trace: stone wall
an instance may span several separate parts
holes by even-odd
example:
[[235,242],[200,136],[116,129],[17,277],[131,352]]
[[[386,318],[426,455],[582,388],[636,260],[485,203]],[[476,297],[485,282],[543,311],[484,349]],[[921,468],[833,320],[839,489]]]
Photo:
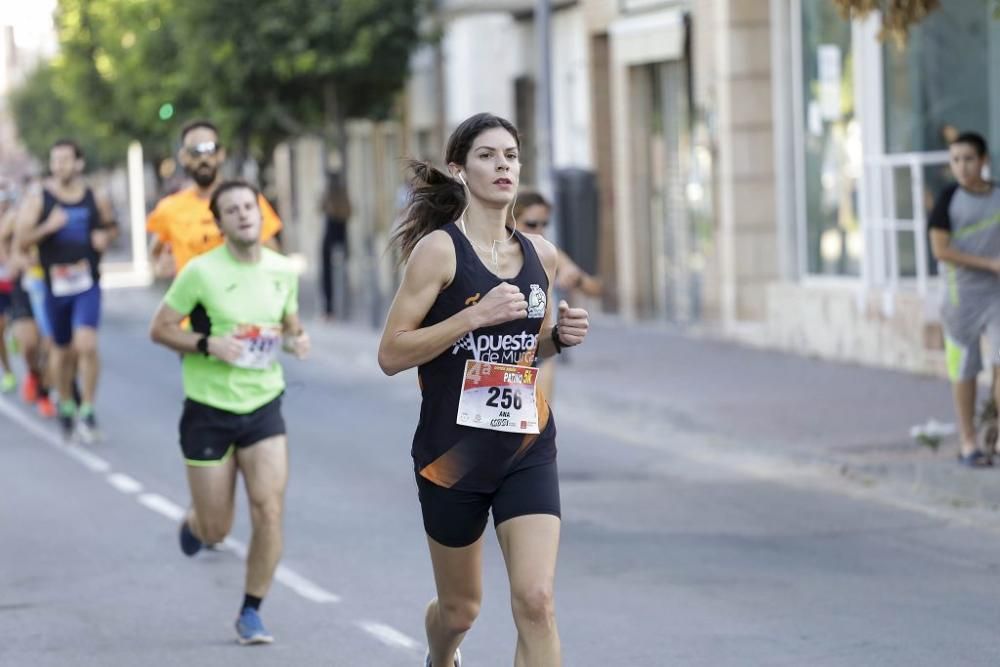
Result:
[[822,286],[774,283],[767,287],[767,322],[762,340],[766,346],[834,361],[850,362],[946,377],[946,370],[940,324],[928,315],[924,300],[912,293],[898,293],[884,302],[884,294],[874,291],[865,293],[853,286]]

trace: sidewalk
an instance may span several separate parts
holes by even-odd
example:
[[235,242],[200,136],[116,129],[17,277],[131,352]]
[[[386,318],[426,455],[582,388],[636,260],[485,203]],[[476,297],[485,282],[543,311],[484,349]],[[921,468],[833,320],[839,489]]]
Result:
[[942,379],[852,365],[832,363],[710,339],[687,336],[664,326],[646,325],[623,326],[610,319],[598,319],[587,341],[558,372],[555,401],[557,416],[568,406],[581,414],[612,414],[616,425],[631,424],[667,446],[666,439],[682,440],[675,448],[702,448],[690,457],[711,461],[736,459],[735,465],[766,474],[768,468],[788,474],[797,468],[839,477],[842,481],[895,497],[901,503],[948,509],[1000,510],[1000,469],[972,470],[956,463],[957,438],[946,439],[936,452],[910,438],[910,428],[931,418],[954,423],[950,385]]
[[[597,316],[585,345],[568,353],[558,366],[554,402],[557,424],[576,423],[641,445],[667,451],[677,457],[757,475],[799,479],[804,484],[828,483],[931,511],[968,512],[968,518],[1000,519],[1000,469],[973,470],[957,465],[955,439],[945,440],[937,452],[916,443],[909,435],[910,427],[933,419],[954,422],[949,384],[941,379],[845,364],[837,364],[685,334],[664,325],[622,325],[615,317]],[[314,319],[306,284],[302,308],[315,346],[361,375],[379,377],[376,354],[380,331],[352,322],[329,325]],[[121,290],[107,307],[123,314],[156,306],[151,291]]]

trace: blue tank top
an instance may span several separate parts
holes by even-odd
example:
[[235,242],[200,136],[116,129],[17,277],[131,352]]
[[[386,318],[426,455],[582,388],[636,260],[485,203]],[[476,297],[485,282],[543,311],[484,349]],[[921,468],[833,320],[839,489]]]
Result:
[[451,223],[442,228],[452,238],[456,255],[456,271],[453,281],[437,297],[420,326],[429,327],[447,319],[475,303],[503,281],[517,286],[529,301],[529,317],[472,331],[435,358],[420,366],[418,372],[422,393],[420,420],[413,439],[412,453],[417,473],[440,486],[470,491],[493,492],[505,476],[516,470],[551,462],[556,456],[554,421],[544,397],[538,393],[539,435],[526,435],[460,426],[456,421],[466,362],[469,358],[489,362],[537,367],[536,350],[546,307],[545,300],[548,290],[548,277],[531,241],[518,232],[514,234],[520,244],[524,260],[520,272],[512,279],[503,280],[487,269],[457,224]]
[[93,247],[91,241],[91,232],[101,227],[101,218],[92,189],[87,188],[81,200],[74,203],[69,203],[59,200],[47,189],[43,189],[44,200],[42,213],[36,224],[41,225],[57,204],[64,209],[68,217],[68,223],[54,234],[47,237],[38,244],[39,262],[44,270],[46,282],[51,289],[51,269],[53,265],[74,264],[83,260],[88,261],[95,286],[99,281],[99,267],[100,255]]

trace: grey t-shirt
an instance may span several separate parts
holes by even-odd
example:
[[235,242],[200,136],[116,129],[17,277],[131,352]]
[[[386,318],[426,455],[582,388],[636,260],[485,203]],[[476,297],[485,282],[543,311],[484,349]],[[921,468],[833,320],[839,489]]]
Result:
[[[954,184],[943,190],[935,205],[928,224],[931,229],[941,229],[950,233],[952,246],[964,253],[991,258],[1000,258],[1000,187],[994,184],[988,193],[976,194]],[[955,299],[966,295],[990,293],[994,298],[1000,298],[1000,277],[996,273],[964,267],[943,265],[949,299],[956,306]]]

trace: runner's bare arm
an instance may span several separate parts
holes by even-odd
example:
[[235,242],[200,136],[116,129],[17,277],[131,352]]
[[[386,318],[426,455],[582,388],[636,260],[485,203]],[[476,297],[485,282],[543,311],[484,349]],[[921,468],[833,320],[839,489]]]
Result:
[[201,338],[202,334],[183,329],[181,325],[186,316],[176,311],[165,303],[161,303],[153,318],[150,328],[150,338],[156,343],[181,353],[197,353],[197,341]]
[[956,266],[975,269],[995,273],[1000,273],[1000,258],[986,257],[963,252],[951,245],[951,234],[944,229],[932,228],[930,232],[931,245],[933,254],[936,260]]
[[149,247],[149,255],[151,260],[156,260],[167,248],[166,244],[162,241],[158,235],[154,234],[151,239]]
[[100,227],[106,230],[110,233],[113,241],[120,233],[120,226],[116,218],[113,205],[110,198],[107,194],[102,193],[96,196],[96,201],[100,217]]
[[66,223],[66,213],[57,205],[44,223],[38,226],[37,221],[43,210],[43,199],[40,189],[28,195],[19,211],[16,228],[16,236],[20,249],[26,252],[50,235],[54,233]]
[[[557,306],[548,308],[540,330],[537,354],[539,358],[548,358],[558,353],[552,338],[553,318],[560,324],[560,340],[564,347],[577,346],[583,339],[589,326],[588,314],[584,309],[568,307],[565,301],[561,301]],[[529,233],[527,236],[533,243],[549,279],[549,288],[547,296],[547,304],[553,304],[553,290],[560,251],[550,242],[539,235]]]
[[[161,303],[152,321],[150,328],[150,338],[156,343],[180,353],[195,354],[199,352],[197,345],[203,334],[183,329],[181,323],[187,315],[180,313],[165,303]],[[210,355],[231,363],[240,357],[243,349],[240,343],[231,336],[211,336],[208,340],[208,350]]]
[[433,359],[464,335],[475,328],[470,316],[470,309],[466,309],[450,318],[430,327],[419,328],[438,295],[452,280],[456,269],[456,258],[451,238],[444,231],[435,231],[420,240],[412,251],[405,268],[403,279],[388,313],[378,352],[379,365],[386,374],[390,376]]
[[99,215],[99,223],[98,228],[92,230],[91,235],[91,244],[98,252],[104,252],[119,235],[119,227],[114,215],[113,207],[109,198],[103,194],[97,194],[95,197]]
[[289,313],[283,318],[284,349],[295,356],[299,359],[304,359],[308,354],[311,348],[311,342],[307,333],[305,332],[298,313]]
[[5,260],[11,255],[11,245],[14,235],[14,227],[15,215],[14,210],[9,210],[0,216],[0,260]]
[[603,285],[600,279],[589,274],[577,265],[563,250],[558,249],[558,261],[556,274],[558,287],[564,290],[577,290],[586,296],[595,297],[601,296],[603,291]]
[[14,230],[15,212],[17,210],[12,208],[0,215],[0,243],[8,241],[13,237]]

